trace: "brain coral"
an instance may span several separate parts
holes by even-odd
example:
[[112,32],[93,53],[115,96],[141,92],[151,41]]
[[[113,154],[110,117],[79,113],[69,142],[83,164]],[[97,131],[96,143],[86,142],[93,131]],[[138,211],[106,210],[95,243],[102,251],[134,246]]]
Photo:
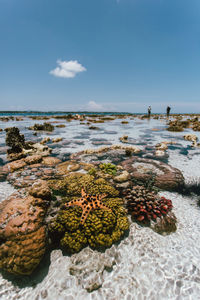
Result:
[[129,229],[129,223],[126,215],[126,211],[123,206],[123,200],[118,197],[118,191],[101,178],[97,179],[90,175],[85,175],[80,173],[76,173],[68,176],[61,180],[53,181],[51,184],[51,188],[56,192],[62,194],[62,201],[65,203],[80,198],[81,194],[81,189],[83,189],[88,193],[96,195],[107,194],[107,197],[102,200],[102,201],[110,210],[99,209],[91,210],[82,226],[80,222],[81,220],[82,210],[79,206],[69,207],[61,207],[56,218],[50,223],[49,228],[52,240],[58,242],[61,246],[64,249],[71,253],[79,252],[84,247],[88,245],[95,249],[103,249],[110,246],[121,239],[125,231]]

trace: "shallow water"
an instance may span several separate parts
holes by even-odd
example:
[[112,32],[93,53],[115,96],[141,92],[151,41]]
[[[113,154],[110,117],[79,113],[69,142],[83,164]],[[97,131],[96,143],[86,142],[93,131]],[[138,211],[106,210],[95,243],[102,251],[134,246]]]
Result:
[[[165,236],[161,236],[149,228],[132,223],[128,237],[121,241],[119,245],[115,245],[105,251],[104,256],[93,250],[87,255],[87,249],[83,249],[80,253],[70,256],[64,256],[60,250],[54,250],[42,263],[38,271],[25,279],[20,284],[20,280],[13,280],[12,276],[0,275],[0,296],[2,300],[19,299],[49,299],[69,300],[78,299],[99,300],[103,299],[114,300],[146,299],[151,300],[200,299],[200,266],[199,262],[200,252],[200,209],[197,204],[198,196],[182,196],[176,193],[162,192],[165,197],[171,199],[174,206],[174,212],[178,221],[178,227],[175,233]],[[166,124],[164,120],[142,120],[136,119],[128,119],[129,124],[121,124],[122,120],[118,119],[100,124],[93,124],[101,130],[89,130],[87,125],[79,125],[79,121],[65,122],[59,120],[59,124],[65,124],[66,128],[56,128],[55,132],[48,135],[52,138],[63,136],[63,142],[54,145],[53,153],[62,158],[67,154],[90,148],[96,148],[93,142],[98,140],[107,141],[113,144],[120,144],[119,137],[126,135],[135,140],[135,144],[144,149],[146,145],[153,146],[162,141],[176,141],[177,145],[171,145],[167,151],[169,164],[180,169],[183,173],[187,182],[195,181],[199,183],[200,173],[199,169],[200,161],[200,149],[190,147],[191,143],[183,139],[183,134],[195,132],[188,129],[184,132],[174,133],[165,130]],[[76,265],[75,258],[82,256],[87,261],[81,276],[70,275],[70,268]],[[44,121],[34,121],[27,119],[16,124],[28,138],[33,138],[32,131],[28,131],[26,127]],[[13,187],[4,181],[0,186],[0,202],[13,192]],[[99,283],[99,289],[90,293],[86,290],[91,279]],[[113,263],[111,270],[97,268],[97,262],[103,266],[105,258]],[[14,122],[2,123],[0,128],[14,126]],[[0,145],[4,146],[5,132],[0,134]],[[35,139],[40,139],[47,136],[47,134],[43,133],[38,135]],[[195,133],[200,139],[200,131]],[[90,275],[85,271],[90,268]],[[0,154],[4,160],[6,155]],[[160,130],[152,131],[153,127]]]

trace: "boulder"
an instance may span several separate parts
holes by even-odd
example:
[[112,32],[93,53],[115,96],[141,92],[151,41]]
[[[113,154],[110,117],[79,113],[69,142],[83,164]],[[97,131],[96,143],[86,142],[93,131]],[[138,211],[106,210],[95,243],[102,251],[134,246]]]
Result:
[[29,194],[37,198],[46,199],[51,199],[52,194],[50,188],[48,186],[47,182],[43,180],[39,180],[35,182],[32,186],[29,191]]
[[3,168],[4,171],[7,172],[5,171],[9,172],[13,172],[24,167],[25,165],[26,167],[26,161],[25,163],[24,159],[19,159],[21,160],[16,160],[12,162],[6,164]]
[[36,155],[38,154],[35,155],[27,156],[24,160],[26,163],[30,165],[40,163],[42,160],[42,156],[40,155]]
[[169,165],[157,160],[142,158],[137,157],[133,157],[127,160],[126,160],[121,163],[122,167],[129,172],[132,180],[144,182],[152,181],[155,186],[161,189],[171,191],[178,191],[184,184],[184,178],[181,171]]
[[59,164],[57,163],[61,163],[61,160],[55,157],[53,157],[47,156],[49,157],[44,157],[42,161],[43,164],[46,165],[53,166]]
[[30,196],[23,198],[19,195],[13,195],[6,200],[0,203],[0,217],[1,221],[0,230],[0,267],[8,272],[19,275],[26,275],[31,274],[41,261],[46,249],[46,229],[44,225],[44,219],[47,202],[41,199]]

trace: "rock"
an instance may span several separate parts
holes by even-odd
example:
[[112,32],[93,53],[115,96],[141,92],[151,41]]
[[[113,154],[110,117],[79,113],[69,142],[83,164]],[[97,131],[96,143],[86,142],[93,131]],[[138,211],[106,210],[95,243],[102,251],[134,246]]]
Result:
[[32,144],[31,148],[27,149],[23,149],[23,153],[26,155],[36,155],[34,154],[45,156],[51,155],[50,154],[52,151],[53,150],[46,145],[42,145],[41,143],[35,143],[33,144]]
[[46,181],[42,180],[39,180],[34,183],[33,184],[29,191],[29,193],[30,195],[35,197],[38,198],[44,199],[46,200],[50,200],[52,195],[51,191]]
[[[117,145],[113,145],[109,147],[105,146],[101,147],[97,149],[88,149],[80,153],[78,153],[78,155],[83,154],[81,153],[86,154],[94,154],[98,153],[96,154],[107,152],[110,150],[124,150],[126,151],[128,149],[132,151],[132,153],[138,153],[142,150],[139,147],[135,146],[127,146]],[[77,154],[75,154],[71,156],[73,158],[74,155],[76,157]]]
[[50,138],[49,137],[45,137],[45,139],[44,137],[40,143],[41,144],[47,144],[45,143],[50,142]]
[[156,150],[155,152],[155,156],[160,157],[162,157],[166,155],[165,151],[161,150]]
[[25,156],[23,152],[18,152],[20,153],[7,153],[7,159],[10,161],[14,161],[19,160],[25,157],[26,155]]
[[31,274],[38,265],[44,255],[46,248],[46,229],[43,223],[44,221],[45,210],[44,206],[45,202],[41,199],[37,199],[33,197],[29,196],[25,198],[18,197],[14,195],[0,203],[0,217],[1,221],[0,230],[0,268],[1,268],[11,273],[19,275],[26,275]]
[[56,138],[52,139],[52,143],[56,143],[61,141],[64,140],[60,137],[61,138]]
[[54,126],[51,124],[46,122],[43,124],[35,124],[27,129],[38,131],[48,131],[52,132],[54,130]]
[[169,131],[172,131],[179,132],[184,130],[184,128],[188,128],[189,127],[191,122],[190,121],[190,120],[181,121],[180,119],[176,119],[178,120],[170,121],[168,125],[170,126],[166,129]]
[[41,162],[42,160],[42,156],[40,155],[32,155],[27,157],[23,160],[28,164],[31,165],[32,164],[36,164]]
[[162,142],[157,144],[156,143],[156,148],[157,150],[161,150],[164,151],[168,149],[167,143],[166,142]]
[[53,166],[59,164],[57,163],[61,163],[61,160],[55,157],[54,157],[46,156],[48,157],[44,157],[42,161],[43,164],[46,165]]
[[18,153],[22,152],[22,150],[25,146],[25,140],[24,135],[20,134],[20,132],[18,128],[16,127],[5,128],[6,134],[6,145],[12,148],[8,150],[8,154],[13,153]]
[[129,179],[130,176],[128,172],[126,170],[124,171],[119,175],[114,177],[114,179],[115,181],[120,183],[125,182]]
[[66,127],[66,125],[62,124],[56,125],[57,128],[62,128]]
[[3,167],[4,171],[8,170],[9,172],[13,172],[17,170],[26,166],[26,161],[25,163],[24,159],[19,159],[21,160],[18,160],[11,162],[7,164]]
[[176,231],[177,227],[176,225],[177,221],[177,220],[173,212],[169,212],[166,216],[163,216],[159,218],[157,218],[155,222],[151,222],[151,223],[150,227],[155,231],[160,234],[164,235],[169,234]]
[[95,126],[90,126],[89,129],[92,130],[100,130],[100,128]]
[[169,165],[162,162],[151,159],[141,158],[137,157],[133,157],[129,159],[121,163],[121,164],[125,170],[130,173],[131,179],[133,180],[145,182],[152,181],[155,186],[162,189],[170,191],[178,191],[184,184],[184,178],[180,170],[176,169]]
[[2,168],[4,167],[0,167],[0,182],[5,181],[7,176],[7,172]]
[[113,246],[104,253],[94,251],[87,247],[79,253],[75,255],[72,255],[71,259],[71,263],[69,269],[70,274],[76,277],[80,285],[89,292],[99,289],[102,285],[104,281],[104,277],[103,275],[104,271],[111,271],[116,263],[115,261],[116,251]]
[[80,169],[80,165],[75,161],[69,160],[71,161],[66,161],[57,165],[57,169],[60,175],[61,174],[66,174],[70,172],[74,172]]
[[194,134],[186,134],[185,136],[184,134],[184,139],[188,141],[192,141],[192,146],[196,147],[198,144],[197,145],[198,137]]
[[124,143],[128,143],[128,137],[129,136],[125,135],[121,137],[120,136],[120,141]]

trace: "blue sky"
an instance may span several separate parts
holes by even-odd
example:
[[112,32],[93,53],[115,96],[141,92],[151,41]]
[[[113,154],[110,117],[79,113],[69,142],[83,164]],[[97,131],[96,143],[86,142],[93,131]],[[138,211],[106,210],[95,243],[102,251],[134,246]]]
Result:
[[56,0],[0,0],[0,110],[91,110],[114,111],[145,112],[149,104],[152,106],[152,112],[164,112],[168,104],[172,107],[172,112],[200,112],[200,0],[194,0]]

